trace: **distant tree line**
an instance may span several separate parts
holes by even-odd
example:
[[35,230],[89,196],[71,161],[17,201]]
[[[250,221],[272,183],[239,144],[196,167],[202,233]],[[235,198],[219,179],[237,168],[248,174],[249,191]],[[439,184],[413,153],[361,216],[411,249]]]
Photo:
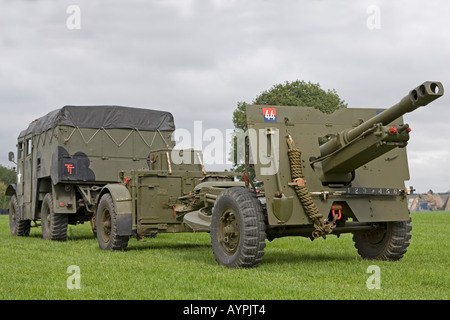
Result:
[[5,195],[6,190],[8,185],[12,184],[16,182],[16,174],[15,170],[0,165],[0,209],[8,209],[9,205],[10,197]]

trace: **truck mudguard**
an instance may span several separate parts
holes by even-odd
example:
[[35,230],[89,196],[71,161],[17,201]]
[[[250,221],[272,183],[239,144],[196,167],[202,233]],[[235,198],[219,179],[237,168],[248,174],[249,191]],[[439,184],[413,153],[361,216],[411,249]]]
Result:
[[132,227],[133,223],[132,222],[132,198],[130,193],[124,185],[120,184],[106,184],[102,189],[99,195],[97,202],[98,203],[101,198],[104,194],[109,193],[113,199],[115,210],[117,215],[116,219],[117,223],[117,231],[118,235],[122,236],[133,235]]

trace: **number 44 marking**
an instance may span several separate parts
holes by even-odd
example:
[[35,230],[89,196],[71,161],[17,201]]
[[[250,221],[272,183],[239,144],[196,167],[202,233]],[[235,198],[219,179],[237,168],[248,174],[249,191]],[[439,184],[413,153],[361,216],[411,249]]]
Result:
[[276,122],[276,108],[263,108],[264,122]]

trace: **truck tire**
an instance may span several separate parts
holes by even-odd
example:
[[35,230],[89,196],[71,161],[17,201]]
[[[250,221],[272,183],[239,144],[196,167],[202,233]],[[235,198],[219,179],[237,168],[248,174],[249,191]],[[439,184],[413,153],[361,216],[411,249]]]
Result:
[[212,212],[210,234],[211,242],[214,255],[217,262],[228,267],[240,268],[241,267],[254,267],[260,264],[264,253],[266,234],[265,230],[266,226],[262,205],[251,190],[240,187],[232,187],[221,192],[216,201]]
[[410,225],[411,219],[408,221],[403,221],[379,223],[379,227],[376,231],[358,232],[354,232],[353,239],[354,243],[359,255],[366,259],[371,259],[389,261],[395,261],[401,259],[406,252],[410,243],[412,226]]
[[109,193],[105,193],[101,198],[99,202],[95,220],[96,224],[96,230],[99,247],[104,250],[125,250],[128,245],[129,236],[119,236],[117,233],[117,225],[116,221],[117,215],[114,205],[113,199]]
[[41,209],[41,219],[42,235],[44,239],[55,241],[66,241],[67,237],[68,218],[67,214],[59,214],[54,212],[53,207],[53,198],[51,193],[47,193],[44,198]]
[[19,209],[17,196],[15,194],[11,197],[10,201],[9,210],[9,221],[10,231],[13,236],[29,236],[30,232],[31,222],[31,220],[20,220],[19,217]]

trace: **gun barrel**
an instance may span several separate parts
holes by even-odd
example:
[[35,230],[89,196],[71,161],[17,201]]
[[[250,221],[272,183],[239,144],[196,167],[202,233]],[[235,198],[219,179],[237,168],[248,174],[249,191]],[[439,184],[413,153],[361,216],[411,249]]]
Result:
[[[420,107],[428,104],[444,94],[444,90],[443,85],[439,82],[431,81],[427,81],[411,91],[396,104],[380,113],[356,127],[342,132],[343,140],[347,143],[353,140],[372,127],[376,124],[380,123],[384,126],[405,114],[411,112]],[[335,138],[323,144],[320,148],[322,157],[337,150],[341,145]]]
[[428,104],[443,95],[443,85],[439,82],[433,82],[427,81],[413,90],[399,102],[390,108],[375,116],[352,130],[348,131],[346,138],[350,141],[357,137],[376,123],[382,123],[382,125],[386,125],[405,114],[411,112],[420,107]]

